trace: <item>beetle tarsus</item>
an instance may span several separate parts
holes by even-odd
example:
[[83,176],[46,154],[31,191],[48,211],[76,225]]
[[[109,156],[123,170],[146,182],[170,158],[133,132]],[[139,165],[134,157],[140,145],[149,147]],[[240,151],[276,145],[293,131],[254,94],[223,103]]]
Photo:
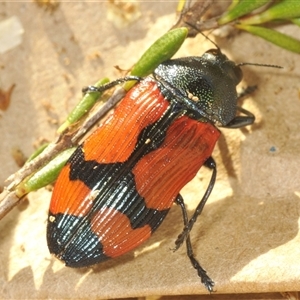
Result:
[[181,246],[187,237],[187,236],[189,233],[188,227],[185,227],[183,230],[178,236],[175,242],[175,247],[173,249],[174,252],[178,250]]
[[189,256],[192,266],[197,270],[198,275],[201,279],[201,281],[210,293],[215,291],[213,289],[215,284],[213,280],[208,276],[206,271],[204,270],[196,259],[192,253],[191,256]]
[[[201,279],[201,281],[207,289],[209,292],[213,292],[214,283],[212,279],[208,276],[206,272],[201,266],[197,259],[195,257],[193,251],[192,246],[188,232],[185,235],[183,231],[183,233],[179,235],[175,243],[175,247],[173,250],[175,251],[180,247],[184,240],[186,235],[186,241],[187,255],[189,258],[193,267],[197,270],[198,275]],[[182,211],[183,220],[185,225],[185,228],[189,228],[186,226],[189,224],[188,217],[184,201],[180,193],[177,197],[175,202],[179,205]]]

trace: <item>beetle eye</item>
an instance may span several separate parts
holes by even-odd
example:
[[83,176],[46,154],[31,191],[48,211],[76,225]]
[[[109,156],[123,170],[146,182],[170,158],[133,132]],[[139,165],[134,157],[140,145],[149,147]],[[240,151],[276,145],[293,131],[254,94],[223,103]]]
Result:
[[220,54],[220,50],[218,49],[211,49],[205,52],[211,54],[213,54],[211,55],[218,56]]

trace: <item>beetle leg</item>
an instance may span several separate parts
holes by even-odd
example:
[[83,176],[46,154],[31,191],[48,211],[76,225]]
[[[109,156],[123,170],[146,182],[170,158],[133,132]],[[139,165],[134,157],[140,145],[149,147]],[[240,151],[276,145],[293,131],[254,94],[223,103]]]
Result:
[[[240,128],[249,125],[253,124],[255,120],[255,116],[250,112],[246,110],[241,107],[237,106],[236,110],[244,114],[244,116],[237,116],[226,125],[221,127],[230,128]],[[250,86],[248,87],[238,94],[238,101],[239,101],[244,98],[245,98],[250,94],[257,89],[257,86]]]
[[212,173],[210,181],[208,186],[201,200],[195,210],[194,213],[189,221],[185,226],[181,234],[180,233],[175,243],[175,250],[177,250],[188,236],[192,228],[198,217],[201,213],[210,195],[216,180],[216,175],[217,171],[216,168],[216,164],[213,158],[209,157],[205,162],[204,165],[213,171],[212,172]]
[[[197,270],[198,275],[201,279],[201,281],[208,290],[209,292],[213,292],[214,283],[212,279],[208,276],[206,272],[201,266],[197,259],[195,257],[193,252],[192,245],[190,239],[190,235],[187,235],[186,240],[187,255],[189,258],[193,267]],[[184,201],[181,195],[179,194],[176,199],[175,201],[180,207],[181,208],[183,217],[184,225],[187,226],[189,221],[188,222],[188,217]]]
[[230,121],[226,126],[222,126],[222,127],[227,128],[240,128],[249,125],[253,124],[255,120],[255,116],[250,112],[246,110],[241,107],[236,107],[237,111],[239,111],[245,115],[241,116],[235,116],[235,118]]
[[131,81],[141,81],[142,79],[141,77],[135,76],[126,76],[126,77],[115,80],[103,85],[99,87],[91,86],[86,87],[82,89],[83,94],[84,94],[92,92],[103,92],[111,88],[124,82]]
[[238,92],[238,102],[248,97],[257,89],[257,85],[252,85],[254,86],[248,86],[242,90],[243,91]]

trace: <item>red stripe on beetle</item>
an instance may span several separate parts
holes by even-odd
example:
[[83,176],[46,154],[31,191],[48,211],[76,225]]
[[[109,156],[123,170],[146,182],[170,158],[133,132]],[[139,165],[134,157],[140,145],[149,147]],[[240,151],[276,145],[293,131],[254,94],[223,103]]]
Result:
[[[81,148],[84,155],[84,161],[95,161],[103,164],[107,163],[124,162],[129,158],[136,145],[140,133],[142,129],[158,120],[163,114],[168,107],[169,103],[160,92],[155,81],[151,80],[145,80],[131,89],[105,123],[98,128],[84,143]],[[93,204],[93,197],[89,188],[82,180],[70,180],[70,164],[67,164],[62,170],[58,178],[54,189],[50,206],[50,211],[52,214],[61,213],[71,214],[75,216],[83,216],[89,211]],[[124,115],[127,119],[124,123]]]
[[148,225],[144,225],[143,227],[134,229],[131,226],[129,219],[123,214],[112,208],[107,208],[102,209],[93,216],[91,220],[91,227],[94,234],[98,236],[99,240],[103,246],[103,251],[104,255],[112,258],[117,257],[135,248],[151,236],[151,227]]
[[98,128],[84,143],[83,147],[85,155],[85,160],[95,160],[99,163],[105,163],[124,162],[129,158],[133,151],[137,142],[138,136],[142,129],[158,120],[170,104],[163,96],[157,86],[156,82],[152,80],[145,80],[133,88],[129,91],[113,113],[106,121],[103,125]]
[[191,119],[187,116],[183,116],[178,119],[169,127],[164,142],[157,150],[153,151],[146,155],[137,163],[132,172],[135,176],[135,181],[137,190],[144,199],[147,207],[160,210],[167,209],[171,207],[176,197],[180,191],[197,173],[203,164],[211,154],[220,134],[219,130],[209,123],[204,123]]
[[68,163],[62,170],[57,180],[57,182],[53,191],[52,197],[50,205],[50,213],[55,214],[53,215],[60,213],[65,214],[69,214],[80,217],[86,215],[91,208],[93,204],[93,200],[91,196],[90,197],[91,192],[89,188],[80,180],[72,181],[69,180],[70,169],[70,165]]

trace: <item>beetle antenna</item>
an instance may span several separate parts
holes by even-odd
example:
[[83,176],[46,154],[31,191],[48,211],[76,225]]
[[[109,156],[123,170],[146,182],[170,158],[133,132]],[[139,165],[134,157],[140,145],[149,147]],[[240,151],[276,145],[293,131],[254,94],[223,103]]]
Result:
[[193,24],[188,22],[185,22],[186,24],[195,30],[203,36],[209,41],[221,52],[221,50],[219,46],[212,40],[206,35],[201,31]]
[[[185,22],[186,24],[195,30],[203,36],[208,40],[217,48],[220,53],[221,51],[221,50],[219,46],[212,40],[195,26],[195,25],[189,22]],[[283,67],[278,65],[264,64],[253,63],[249,63],[245,62],[247,63],[240,63],[235,66],[237,66],[239,67],[247,65],[260,66],[264,67],[277,68],[282,69]]]
[[253,63],[249,63],[245,62],[247,63],[240,63],[235,66],[241,67],[240,66],[250,65],[255,66],[269,67],[274,68],[278,68],[282,69],[284,67],[277,65],[265,64]]
[[209,41],[221,52],[221,49],[220,48],[215,42],[202,32],[200,30],[200,34],[203,36]]

